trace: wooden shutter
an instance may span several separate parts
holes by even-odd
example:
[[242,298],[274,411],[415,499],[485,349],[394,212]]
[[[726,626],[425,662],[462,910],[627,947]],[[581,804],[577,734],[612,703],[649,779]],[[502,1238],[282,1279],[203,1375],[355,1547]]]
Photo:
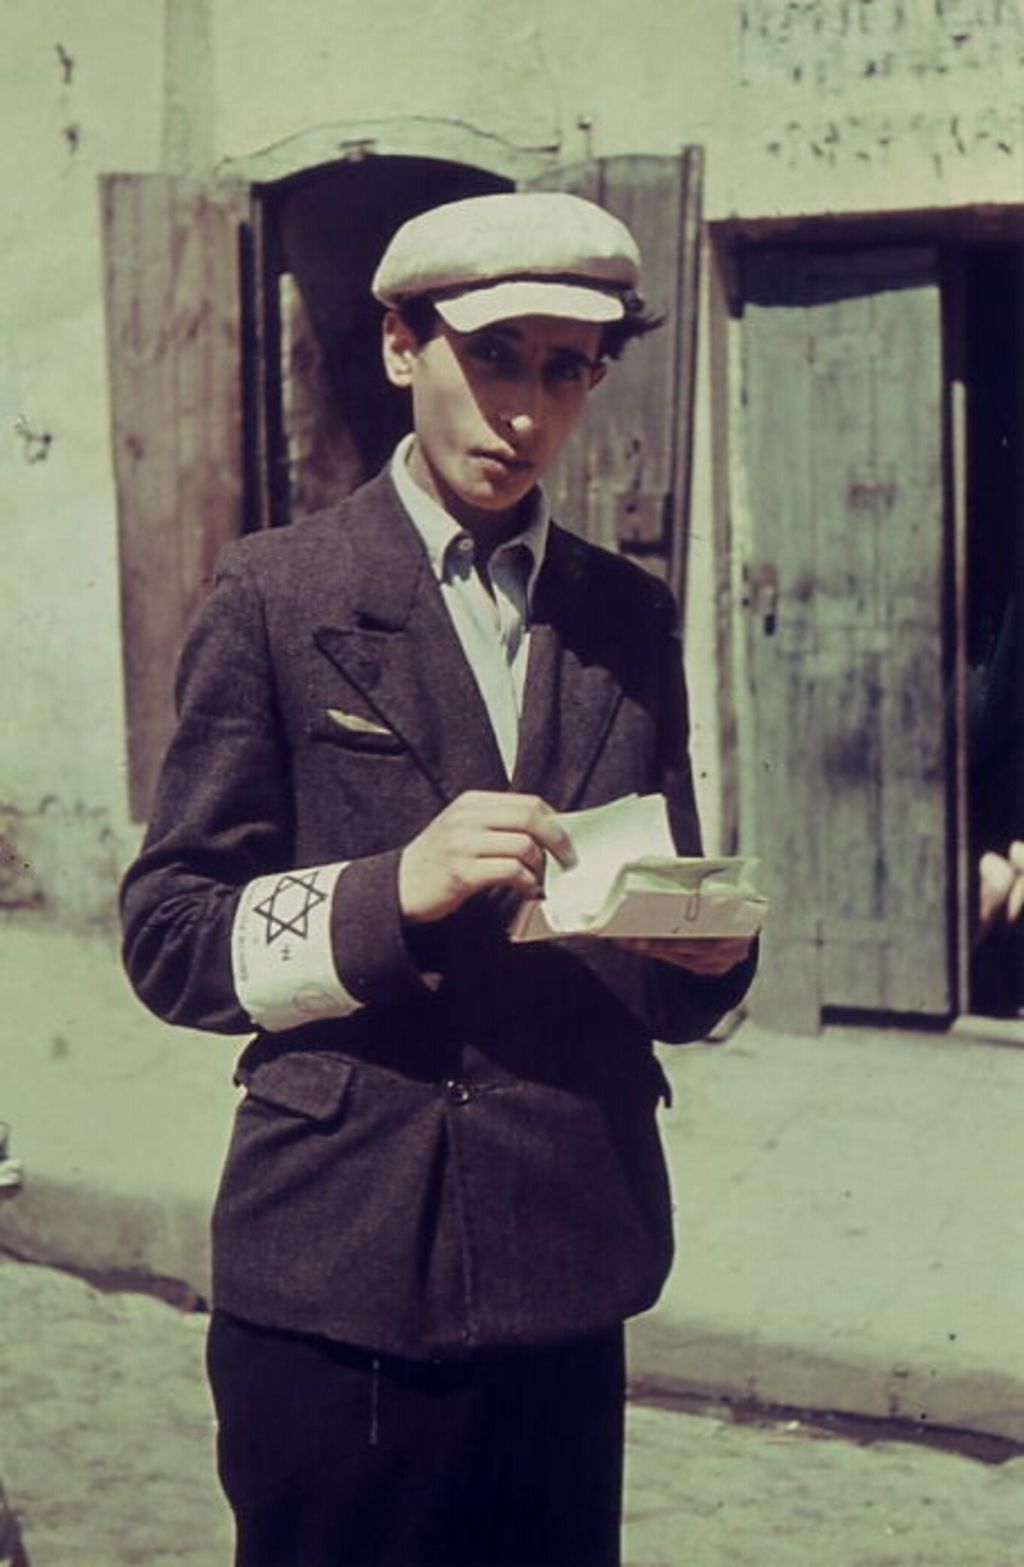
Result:
[[131,809],[135,820],[146,817],[156,771],[173,727],[172,678],[184,633],[210,581],[222,545],[243,531],[242,293],[240,283],[240,240],[248,205],[247,191],[237,188],[212,188],[158,175],[104,177],[101,188],[113,451],[119,524],[123,648]]
[[937,257],[928,250],[752,253],[744,263],[744,393],[752,542],[747,569],[752,741],[744,748],[747,847],[762,857],[761,880],[773,903],[753,1013],[771,1026],[815,1030],[824,1006],[941,1015],[951,1007],[951,913],[944,622],[946,528],[942,316]]
[[583,422],[547,482],[557,519],[602,545],[638,555],[682,594],[689,505],[703,157],[700,148],[687,148],[680,157],[615,157],[545,174],[534,187],[568,190],[598,202],[630,226],[644,259],[644,295],[650,309],[666,317],[664,326],[644,343],[630,347],[595,393]]

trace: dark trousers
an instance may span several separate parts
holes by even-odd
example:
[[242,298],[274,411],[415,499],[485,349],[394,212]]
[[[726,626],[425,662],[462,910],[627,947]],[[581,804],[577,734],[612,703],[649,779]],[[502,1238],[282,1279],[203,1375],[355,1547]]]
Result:
[[422,1363],[380,1356],[318,1338],[265,1329],[215,1311],[208,1340],[208,1366],[219,1422],[218,1468],[237,1526],[236,1567],[619,1567],[625,1377],[622,1329],[556,1346],[485,1354],[461,1361]]

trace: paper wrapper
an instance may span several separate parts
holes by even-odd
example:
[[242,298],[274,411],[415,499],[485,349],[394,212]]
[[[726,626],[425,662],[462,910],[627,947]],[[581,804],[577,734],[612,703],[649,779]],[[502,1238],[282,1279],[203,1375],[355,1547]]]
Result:
[[[639,865],[624,870],[605,908],[592,920],[567,927],[550,924],[546,899],[522,904],[509,930],[512,941],[535,941],[579,936],[598,937],[641,937],[651,939],[750,938],[760,933],[768,901],[738,879],[732,885],[722,870],[722,861],[671,861],[671,868]],[[705,876],[695,885],[680,885],[671,873],[684,869],[693,871],[707,865]],[[738,861],[735,869],[749,870],[749,862]]]
[[680,857],[675,855],[663,797],[633,795],[584,811],[560,817],[576,851],[576,864],[565,868],[548,856],[544,900],[522,903],[510,927],[511,940],[526,941],[586,936],[661,939],[752,937],[760,930],[768,903],[753,887],[752,874],[756,862],[738,857]]

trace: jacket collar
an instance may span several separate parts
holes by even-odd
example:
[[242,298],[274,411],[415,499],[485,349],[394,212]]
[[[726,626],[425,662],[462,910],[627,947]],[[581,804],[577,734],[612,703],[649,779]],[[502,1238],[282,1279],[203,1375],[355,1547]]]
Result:
[[596,574],[589,569],[590,547],[554,525],[534,598],[530,651],[513,788],[542,795],[559,811],[573,808],[604,745],[622,696],[622,682],[608,653],[615,641],[614,617],[602,599]]
[[[315,642],[362,695],[383,723],[400,735],[445,802],[469,788],[502,790],[510,787],[482,697],[446,609],[423,544],[400,503],[387,470],[356,493],[349,503],[336,587],[350,607],[343,623],[317,627]],[[511,788],[541,794],[557,809],[571,809],[608,734],[621,693],[620,683],[601,650],[607,646],[607,618],[592,597],[593,575],[587,571],[587,547],[553,525],[534,597],[530,650],[517,761]]]

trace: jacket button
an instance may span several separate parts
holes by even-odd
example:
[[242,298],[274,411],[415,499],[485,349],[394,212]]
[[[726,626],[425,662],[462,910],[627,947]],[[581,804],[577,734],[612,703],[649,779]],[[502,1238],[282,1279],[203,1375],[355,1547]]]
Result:
[[471,1095],[471,1090],[465,1083],[455,1080],[447,1080],[443,1086],[450,1102],[457,1105],[463,1105],[469,1102]]

